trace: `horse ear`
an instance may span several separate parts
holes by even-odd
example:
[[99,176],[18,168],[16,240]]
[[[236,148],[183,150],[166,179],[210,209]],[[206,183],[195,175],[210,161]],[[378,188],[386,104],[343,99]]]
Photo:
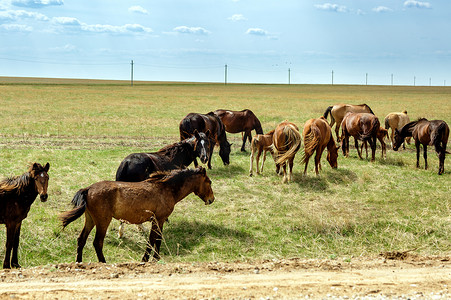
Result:
[[49,172],[48,171],[50,167],[50,164],[47,162],[44,168],[45,172]]

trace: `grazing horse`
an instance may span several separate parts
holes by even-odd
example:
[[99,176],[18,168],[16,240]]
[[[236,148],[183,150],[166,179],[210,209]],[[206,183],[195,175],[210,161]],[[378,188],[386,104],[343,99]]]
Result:
[[[292,180],[292,173],[293,163],[295,156],[301,145],[302,138],[298,128],[295,124],[287,121],[279,123],[276,128],[273,137],[273,143],[272,148],[274,155],[276,166],[276,172],[279,173],[280,167],[283,166],[283,178],[282,182],[284,183],[288,182]],[[286,171],[287,163],[289,168],[287,176],[287,169]]]
[[328,114],[330,113],[331,117],[330,127],[332,127],[336,122],[335,131],[337,139],[337,142],[340,142],[339,131],[340,126],[344,117],[348,112],[361,113],[369,113],[374,114],[370,107],[366,104],[357,105],[347,104],[336,104],[338,105],[329,106],[326,110],[323,116],[327,119]]
[[366,113],[354,113],[350,112],[345,115],[342,121],[341,125],[342,129],[342,148],[344,156],[347,157],[349,156],[349,138],[350,136],[354,137],[355,143],[355,147],[361,160],[362,158],[358,144],[358,140],[364,141],[368,141],[370,145],[372,152],[372,156],[371,161],[375,161],[376,142],[377,132],[379,131],[380,125],[378,118],[374,114]]
[[[263,168],[266,157],[266,153],[269,151],[273,154],[271,146],[273,141],[273,137],[275,130],[272,130],[266,134],[258,134],[253,137],[251,143],[250,169],[249,176],[253,176],[253,164],[255,153],[257,152],[256,160],[256,164],[257,174],[261,174],[263,172]],[[261,167],[261,171],[259,167],[259,159],[263,151],[263,157]]]
[[438,174],[441,175],[444,171],[444,164],[446,153],[448,153],[446,150],[449,134],[449,128],[446,122],[442,120],[435,120],[429,121],[424,118],[422,118],[417,121],[414,121],[407,124],[399,131],[395,129],[393,150],[397,151],[406,137],[414,137],[417,154],[417,160],[416,167],[419,168],[420,145],[423,145],[425,165],[425,169],[428,169],[427,158],[427,145],[434,145],[436,153],[438,154],[439,160],[439,167]]
[[[184,140],[165,147],[156,152],[148,153],[133,153],[129,155],[122,161],[117,170],[116,175],[116,181],[137,182],[142,181],[148,178],[150,174],[159,171],[167,171],[175,169],[184,168],[188,167],[198,156],[203,164],[208,161],[210,145],[210,140],[205,133],[202,132],[198,133],[195,129],[194,136]],[[124,223],[121,221],[118,232],[119,238],[123,237]],[[143,225],[137,225],[141,231],[145,231]]]
[[146,181],[135,182],[102,181],[80,190],[76,193],[72,201],[74,209],[63,213],[59,217],[64,228],[85,213],[85,224],[78,238],[76,262],[82,262],[82,253],[88,237],[93,228],[96,227],[96,232],[93,244],[99,261],[105,263],[105,258],[103,254],[103,245],[108,226],[113,218],[122,219],[134,224],[140,224],[147,221],[152,222],[152,228],[142,261],[147,262],[153,250],[155,251],[153,257],[158,261],[162,235],[163,225],[174,209],[175,204],[193,192],[207,204],[211,204],[214,200],[214,196],[209,179],[204,168],[200,167],[194,169],[188,169],[174,170],[170,172],[159,172],[152,174]]
[[[388,130],[384,128],[381,127],[380,126],[376,136],[379,141],[381,144],[382,154],[381,158],[386,158],[386,144],[384,140],[386,136],[387,138],[388,136]],[[367,143],[368,142],[364,141],[361,146],[361,150],[360,148],[361,153],[363,153],[363,147],[365,147],[366,154],[366,158],[368,158],[368,154]]]
[[338,148],[335,143],[334,139],[331,132],[331,128],[324,116],[316,119],[311,119],[306,122],[304,126],[303,132],[304,140],[304,153],[302,161],[305,163],[304,175],[306,175],[307,171],[308,162],[310,158],[316,150],[315,161],[315,169],[316,175],[319,175],[319,169],[321,169],[321,163],[320,165],[321,156],[326,146],[328,150],[327,160],[332,168],[337,168]]
[[[394,142],[394,135],[395,129],[401,130],[401,128],[405,125],[410,122],[409,115],[408,117],[407,112],[406,110],[402,112],[397,112],[389,113],[385,118],[385,129],[391,129],[390,137],[391,143],[392,148],[393,148]],[[407,143],[410,144],[410,137],[407,137],[406,140]],[[405,141],[403,144],[403,148],[405,149]]]
[[[230,161],[229,160],[231,149],[231,144],[228,142],[224,125],[218,116],[216,116],[212,111],[206,114],[190,113],[182,119],[179,125],[180,136],[181,140],[191,137],[194,133],[195,130],[206,133],[209,138],[214,142],[210,143],[210,147],[208,155],[208,160],[207,167],[211,170],[211,159],[215,144],[218,143],[220,148],[219,153],[224,165],[228,165]],[[194,165],[197,166],[197,159],[194,160]]]
[[41,202],[45,202],[48,197],[47,190],[49,177],[47,173],[50,166],[48,162],[44,167],[38,163],[33,163],[25,173],[19,176],[11,177],[0,181],[0,224],[5,224],[7,233],[6,238],[6,252],[3,264],[3,269],[8,269],[12,267],[16,268],[20,268],[18,261],[18,250],[21,226],[22,222],[27,216],[31,206],[39,193]]
[[241,149],[244,153],[245,149],[246,139],[248,139],[250,143],[252,138],[251,131],[255,130],[257,134],[263,134],[262,126],[259,120],[251,110],[247,109],[240,111],[235,111],[219,109],[213,112],[221,119],[225,127],[225,130],[230,133],[235,133],[244,132],[243,139],[243,143]]

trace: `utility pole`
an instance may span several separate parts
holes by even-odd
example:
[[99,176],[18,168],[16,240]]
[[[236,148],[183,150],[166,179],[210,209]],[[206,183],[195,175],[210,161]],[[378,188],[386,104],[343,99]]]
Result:
[[288,82],[289,86],[291,83],[291,70],[292,69],[288,68]]
[[333,69],[331,75],[332,73],[332,79],[331,83],[333,86],[334,82],[334,72]]
[[431,86],[431,76],[429,79],[429,86]]
[[416,86],[416,76],[414,76],[414,86]]
[[131,60],[131,86],[133,86],[133,82],[134,70],[134,62],[135,61]]
[[393,87],[393,74],[391,74],[391,84]]
[[227,85],[227,77],[228,73],[227,75],[228,71],[228,67],[226,63],[225,66],[225,85]]
[[368,85],[368,73],[366,73],[366,85]]

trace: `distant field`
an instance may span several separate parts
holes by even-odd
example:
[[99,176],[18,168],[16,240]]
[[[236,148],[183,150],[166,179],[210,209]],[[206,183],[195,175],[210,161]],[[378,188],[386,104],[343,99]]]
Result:
[[[70,201],[77,190],[97,181],[112,179],[121,160],[131,152],[153,151],[179,140],[178,125],[181,119],[189,112],[205,113],[220,108],[238,110],[249,108],[259,117],[266,133],[286,118],[301,127],[310,118],[321,116],[329,105],[340,103],[368,104],[381,120],[390,112],[407,110],[412,121],[420,117],[444,120],[451,125],[451,87],[364,86],[322,85],[268,85],[136,82],[132,88],[129,82],[37,79],[33,78],[0,78],[1,123],[0,136],[0,176],[23,174],[29,161],[51,162],[48,203],[35,202],[22,228],[19,262],[25,267],[60,262],[69,262],[75,260],[76,240],[83,225],[83,217],[61,232],[56,215],[70,208]],[[321,177],[316,177],[310,162],[308,176],[302,176],[304,166],[300,164],[301,151],[296,157],[293,183],[284,185],[274,171],[274,165],[268,157],[263,176],[248,177],[249,152],[240,153],[240,134],[227,135],[233,145],[230,166],[224,167],[215,150],[211,169],[208,173],[213,182],[216,202],[206,207],[194,194],[179,203],[164,230],[165,242],[162,246],[162,261],[226,261],[289,257],[324,258],[366,256],[374,256],[383,251],[412,250],[422,255],[451,254],[451,174],[451,156],[445,160],[445,175],[437,176],[438,160],[431,147],[429,154],[429,170],[416,169],[414,146],[399,152],[388,150],[386,161],[381,159],[378,148],[376,163],[358,159],[356,151],[352,148],[350,158],[344,159],[340,151],[338,170],[331,170],[323,154]],[[106,239],[104,250],[107,262],[139,261],[145,248],[145,239],[134,226],[128,226],[124,240],[116,237],[119,222],[113,221]],[[84,261],[96,261],[91,235],[85,250]],[[0,260],[4,255],[5,230],[0,230]]]

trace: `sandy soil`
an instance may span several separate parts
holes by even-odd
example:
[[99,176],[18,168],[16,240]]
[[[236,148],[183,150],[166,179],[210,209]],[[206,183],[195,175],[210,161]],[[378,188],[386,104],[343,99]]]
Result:
[[349,261],[337,260],[312,260],[296,259],[276,260],[247,263],[243,262],[227,263],[212,262],[208,263],[131,263],[111,264],[87,263],[79,264],[75,263],[51,265],[26,269],[0,270],[0,299],[127,299],[261,299],[352,298],[445,299],[451,299],[451,257],[420,257],[404,253],[385,253],[377,258],[354,258]]

